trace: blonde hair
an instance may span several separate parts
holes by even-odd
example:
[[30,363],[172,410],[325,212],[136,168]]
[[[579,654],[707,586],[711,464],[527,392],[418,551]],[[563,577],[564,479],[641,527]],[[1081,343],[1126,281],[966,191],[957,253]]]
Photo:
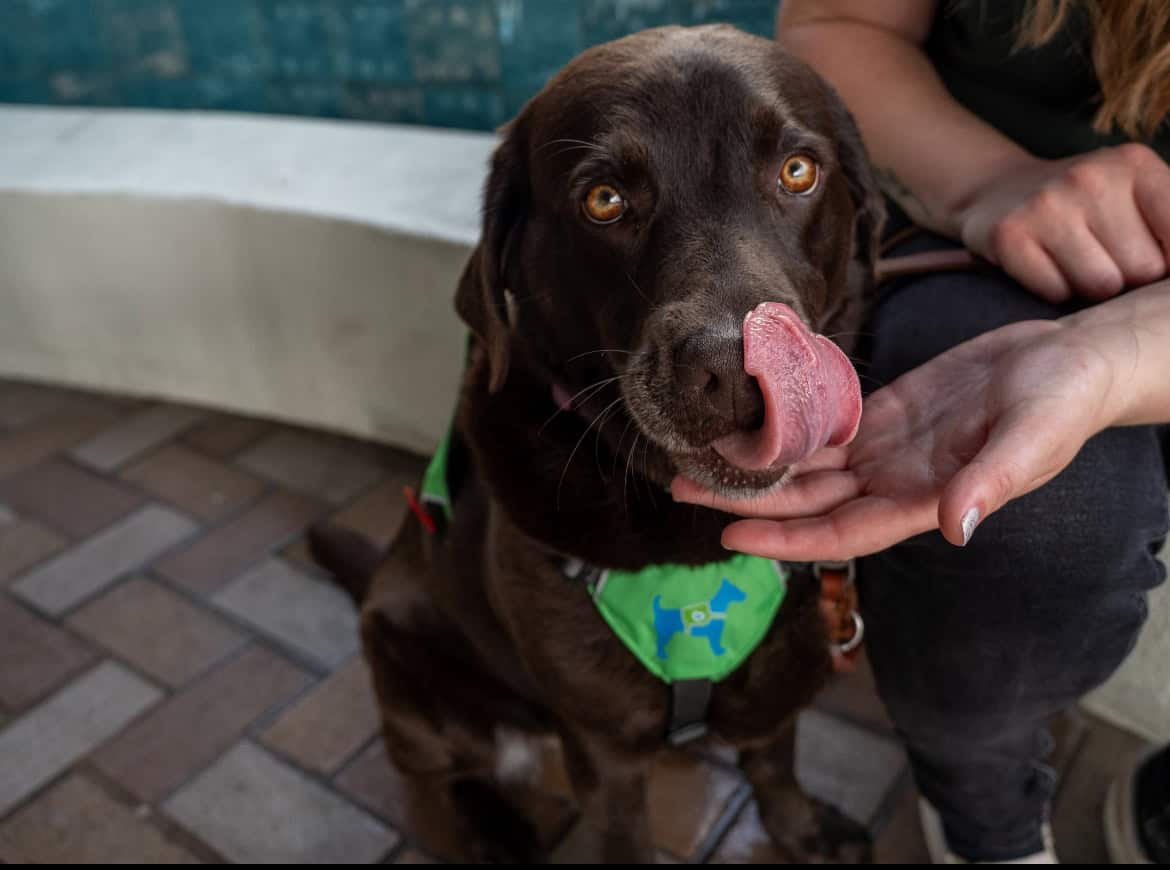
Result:
[[1170,113],[1170,3],[1165,0],[1033,0],[1020,26],[1018,46],[1039,47],[1056,35],[1074,7],[1083,6],[1088,13],[1092,32],[1092,61],[1101,89],[1101,102],[1094,119],[1094,129],[1105,134],[1117,127],[1132,138],[1148,138]]

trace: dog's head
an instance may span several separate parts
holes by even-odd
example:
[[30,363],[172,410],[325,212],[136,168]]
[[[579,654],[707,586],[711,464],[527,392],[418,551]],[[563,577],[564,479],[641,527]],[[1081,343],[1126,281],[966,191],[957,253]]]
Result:
[[[677,470],[721,491],[752,490],[773,484],[806,448],[853,436],[860,397],[846,397],[852,372],[840,350],[816,334],[853,329],[872,280],[882,209],[859,134],[839,98],[823,80],[772,42],[723,26],[654,29],[590,49],[564,68],[505,128],[485,189],[483,236],[457,292],[457,311],[488,348],[491,390],[500,389],[517,359],[550,384],[551,395],[591,419],[605,407],[617,418],[615,432],[632,420],[653,446],[663,478]],[[609,438],[620,454],[622,439]]]

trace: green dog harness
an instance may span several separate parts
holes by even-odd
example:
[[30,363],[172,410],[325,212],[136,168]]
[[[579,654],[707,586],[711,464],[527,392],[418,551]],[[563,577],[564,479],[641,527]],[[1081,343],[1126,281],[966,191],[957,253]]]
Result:
[[452,511],[452,502],[448,477],[448,464],[453,429],[449,428],[440,441],[425,470],[421,485],[421,500],[424,505],[432,506],[439,511],[449,523]]
[[789,575],[787,567],[777,562],[740,553],[724,561],[697,566],[668,564],[649,566],[637,571],[604,570],[570,558],[562,568],[568,578],[583,581],[603,619],[640,663],[671,688],[671,708],[666,737],[672,745],[679,746],[707,734],[707,713],[714,685],[739,668],[767,634],[784,599]]
[[[652,673],[668,684],[691,680],[720,681],[737,669],[763,639],[784,599],[789,570],[776,561],[738,553],[723,561],[697,566],[663,564],[632,571],[598,569],[570,559],[564,572],[573,579],[583,579],[600,614],[629,650]],[[422,483],[421,502],[450,521],[452,506],[448,470],[451,434],[448,430],[426,468]]]
[[695,566],[666,564],[649,566],[637,571],[603,570],[591,588],[594,605],[614,632],[647,669],[668,684],[697,679],[719,682],[739,667],[764,638],[784,598],[788,571],[774,561],[741,553],[721,562]]

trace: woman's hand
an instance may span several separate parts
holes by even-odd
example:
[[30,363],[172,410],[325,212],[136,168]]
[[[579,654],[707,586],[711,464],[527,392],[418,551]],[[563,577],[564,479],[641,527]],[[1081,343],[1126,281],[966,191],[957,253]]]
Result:
[[1124,288],[1150,283],[1167,275],[1170,256],[1170,165],[1144,145],[1126,144],[1054,162],[1030,157],[1015,158],[994,170],[955,210],[957,231],[966,246],[996,264],[1037,295],[1056,303],[1077,294],[1097,301],[1114,296]]
[[739,500],[717,497],[687,479],[676,479],[673,490],[677,500],[702,504],[757,519],[734,522],[724,531],[723,544],[730,549],[791,561],[842,559],[878,552],[906,538],[938,527],[952,544],[964,545],[979,522],[1010,500],[1042,485],[1065,467],[1088,439],[1127,412],[1123,372],[1134,364],[1131,325],[1123,320],[1096,327],[1037,320],[1009,325],[962,344],[910,372],[867,398],[858,435],[849,446],[822,450],[794,468],[790,481],[759,498]]
[[1000,267],[1039,296],[1057,302],[1076,294],[1099,301],[1167,275],[1170,256],[1170,167],[1156,152],[1138,143],[1100,149],[1063,160],[1040,160],[954,99],[924,49],[942,4],[936,0],[783,0],[778,19],[777,40],[833,84],[857,122],[884,192],[898,203],[914,223],[958,241]]

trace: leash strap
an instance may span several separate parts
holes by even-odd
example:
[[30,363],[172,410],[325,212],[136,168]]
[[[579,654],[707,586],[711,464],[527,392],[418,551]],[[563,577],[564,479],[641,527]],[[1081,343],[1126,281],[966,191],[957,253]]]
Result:
[[991,264],[965,249],[944,249],[879,259],[875,267],[878,285],[907,276],[932,273],[956,271],[966,271],[991,268]]
[[858,611],[858,598],[855,584],[856,566],[853,560],[843,561],[825,561],[813,563],[813,573],[819,583],[822,613],[828,623],[834,667],[838,671],[850,670],[857,657],[865,634],[864,622]]

